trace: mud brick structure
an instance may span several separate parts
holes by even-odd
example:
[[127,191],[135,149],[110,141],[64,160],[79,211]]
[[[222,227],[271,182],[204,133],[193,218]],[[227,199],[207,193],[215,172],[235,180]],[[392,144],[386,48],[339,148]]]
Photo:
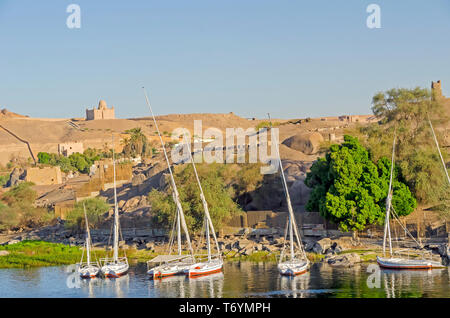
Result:
[[94,120],[111,119],[115,119],[115,112],[114,107],[108,108],[106,102],[103,100],[99,100],[99,104],[97,109],[93,108],[94,109],[86,109],[86,120]]
[[25,180],[28,182],[32,182],[37,185],[45,185],[62,184],[62,176],[61,171],[59,166],[55,167],[51,167],[37,168],[39,167],[28,168],[26,171],[26,176]]

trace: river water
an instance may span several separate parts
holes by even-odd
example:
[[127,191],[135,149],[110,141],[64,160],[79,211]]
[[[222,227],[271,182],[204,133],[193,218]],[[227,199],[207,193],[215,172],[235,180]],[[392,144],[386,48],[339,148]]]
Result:
[[380,270],[377,265],[360,265],[350,268],[333,268],[326,264],[314,263],[308,273],[292,278],[279,276],[275,263],[226,262],[223,273],[192,279],[183,276],[179,276],[158,280],[149,280],[144,264],[132,266],[128,275],[117,279],[104,279],[80,280],[73,270],[73,266],[44,267],[29,269],[0,269],[0,297],[149,297],[153,298],[158,297],[198,297],[202,298],[219,297],[340,297],[352,298],[357,297],[389,297],[401,298],[412,297],[450,297],[450,268],[421,271],[396,271]]

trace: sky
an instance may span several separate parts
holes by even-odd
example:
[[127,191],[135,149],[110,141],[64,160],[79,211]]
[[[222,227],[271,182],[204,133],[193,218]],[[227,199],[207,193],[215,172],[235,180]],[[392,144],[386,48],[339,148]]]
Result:
[[[431,81],[442,80],[444,95],[450,96],[450,0],[421,1],[413,0],[318,0],[314,1],[288,0],[144,0],[124,1],[84,0],[0,0],[0,108],[35,117],[68,118],[85,116],[85,108],[97,106],[100,99],[115,107],[117,118],[149,116],[141,86],[145,86],[150,94],[150,100],[156,114],[189,113],[233,113],[245,117],[266,118],[268,112],[275,118],[298,118],[371,113],[371,99],[375,93],[397,87],[430,87]],[[381,7],[381,29],[368,29],[366,7],[373,2]],[[81,7],[81,29],[69,29],[65,23],[69,15],[65,10],[73,2]]]

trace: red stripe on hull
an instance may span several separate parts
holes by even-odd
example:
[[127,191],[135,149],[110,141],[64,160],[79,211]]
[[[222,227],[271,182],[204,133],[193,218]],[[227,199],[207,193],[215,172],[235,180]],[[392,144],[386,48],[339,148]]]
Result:
[[174,276],[178,273],[171,273],[169,274],[158,274],[156,275],[150,274],[151,278],[156,279],[169,277]]
[[218,268],[220,269],[211,270],[213,271],[203,272],[191,272],[189,273],[189,277],[197,277],[211,274],[221,272],[222,270],[222,268]]
[[105,274],[105,277],[110,278],[117,278],[122,276],[128,273],[126,272],[122,273],[116,275],[110,274]]
[[286,274],[279,273],[283,276],[295,276],[303,274],[307,272],[308,270],[307,268],[306,270],[299,272],[293,273],[295,274],[291,274],[285,273]]

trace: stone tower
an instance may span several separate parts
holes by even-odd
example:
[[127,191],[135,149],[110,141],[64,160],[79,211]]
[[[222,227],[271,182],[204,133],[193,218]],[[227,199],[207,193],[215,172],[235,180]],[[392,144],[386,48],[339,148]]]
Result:
[[441,81],[439,80],[436,82],[432,82],[431,86],[432,92],[433,93],[435,98],[441,98],[443,97],[442,92]]

